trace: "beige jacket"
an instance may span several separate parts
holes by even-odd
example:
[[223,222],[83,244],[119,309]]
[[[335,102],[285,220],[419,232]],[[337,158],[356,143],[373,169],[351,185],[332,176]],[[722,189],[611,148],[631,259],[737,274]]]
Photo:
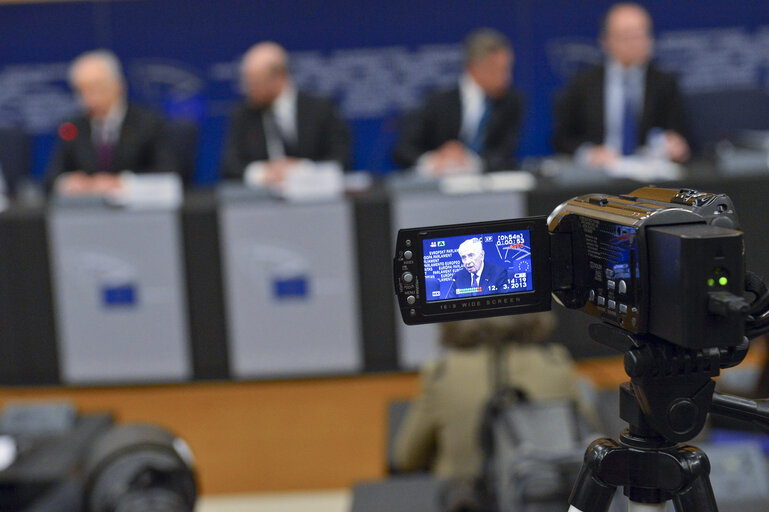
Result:
[[[483,410],[494,390],[493,350],[484,345],[467,349],[450,349],[441,360],[427,365],[422,372],[422,392],[409,411],[396,437],[393,459],[396,468],[407,471],[425,468],[432,461],[432,470],[437,476],[450,478],[479,476],[482,456],[479,440],[479,433]],[[505,348],[507,380],[510,384],[523,390],[531,400],[577,399],[577,392],[572,360],[565,347],[532,345],[520,346],[512,345]]]

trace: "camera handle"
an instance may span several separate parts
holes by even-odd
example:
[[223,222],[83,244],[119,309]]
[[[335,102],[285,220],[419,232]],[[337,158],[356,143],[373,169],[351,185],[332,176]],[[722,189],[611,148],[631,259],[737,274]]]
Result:
[[735,366],[745,358],[749,344],[747,338],[736,347],[720,348],[689,349],[673,345],[659,338],[638,336],[606,324],[590,325],[589,333],[594,340],[625,353],[625,370],[632,380],[620,385],[620,417],[630,425],[617,440],[605,438],[594,441],[587,450],[582,468],[569,500],[571,512],[607,512],[617,487],[622,486],[631,503],[630,512],[662,510],[665,502],[672,499],[678,512],[718,512],[709,478],[710,464],[704,452],[695,447],[683,444],[697,435],[703,427],[709,412],[753,422],[769,430],[769,401],[754,401],[713,392],[716,384],[712,379],[720,373],[720,369]]

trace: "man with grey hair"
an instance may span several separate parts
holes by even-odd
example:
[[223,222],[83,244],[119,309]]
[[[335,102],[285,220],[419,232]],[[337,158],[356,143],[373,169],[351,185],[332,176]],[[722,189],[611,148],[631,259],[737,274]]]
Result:
[[452,284],[445,298],[462,298],[501,292],[507,289],[507,271],[502,267],[486,260],[482,241],[478,238],[470,238],[459,245],[457,252],[462,262],[463,268],[454,274]]
[[47,171],[47,181],[52,186],[55,182],[56,192],[67,195],[98,194],[107,193],[119,187],[118,172],[127,171],[137,173],[160,172],[176,172],[176,164],[165,138],[165,122],[161,116],[145,108],[129,104],[126,99],[126,87],[120,63],[114,54],[106,50],[97,50],[85,53],[76,58],[70,66],[69,81],[78,98],[83,110],[83,114],[61,124],[58,130],[58,144]]
[[241,61],[241,85],[246,101],[236,109],[232,115],[223,153],[222,172],[224,178],[243,179],[250,183],[266,186],[278,185],[297,162],[304,159],[316,162],[333,162],[343,169],[350,168],[351,152],[351,135],[346,123],[340,118],[331,102],[299,91],[295,87],[290,76],[288,56],[284,48],[273,42],[263,42],[250,47]]
[[465,44],[464,71],[456,87],[432,95],[421,108],[406,117],[398,142],[393,153],[393,161],[402,168],[415,168],[420,173],[434,177],[457,173],[504,170],[513,169],[524,105],[519,94],[510,89],[514,56],[512,47],[508,39],[498,31],[486,28],[475,31],[467,37]]

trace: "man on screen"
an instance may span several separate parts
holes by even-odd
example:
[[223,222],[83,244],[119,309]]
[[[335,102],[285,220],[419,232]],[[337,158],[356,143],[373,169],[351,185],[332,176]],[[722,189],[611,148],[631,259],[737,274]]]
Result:
[[507,282],[507,271],[502,267],[485,260],[485,253],[481,239],[473,238],[465,241],[458,247],[457,251],[461,259],[464,268],[454,274],[452,284],[445,298],[460,298],[502,292]]

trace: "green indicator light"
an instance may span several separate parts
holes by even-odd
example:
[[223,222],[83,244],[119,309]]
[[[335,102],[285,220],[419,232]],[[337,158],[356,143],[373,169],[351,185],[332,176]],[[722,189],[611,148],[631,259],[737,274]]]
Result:
[[721,286],[725,286],[726,285],[728,281],[726,277],[722,276],[723,277],[720,277],[718,281]]
[[715,280],[714,278],[710,278],[707,280],[707,284],[709,287],[713,287],[715,284]]

